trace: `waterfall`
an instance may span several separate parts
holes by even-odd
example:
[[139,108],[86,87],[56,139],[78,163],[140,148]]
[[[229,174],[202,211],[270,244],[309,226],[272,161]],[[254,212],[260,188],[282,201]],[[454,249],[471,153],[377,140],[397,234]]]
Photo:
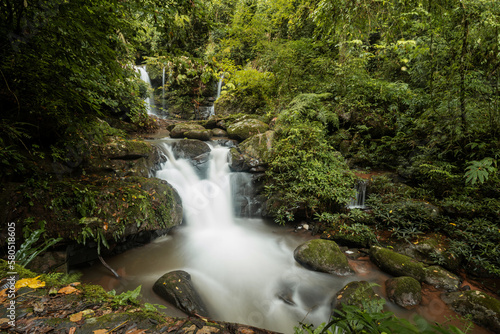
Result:
[[[224,75],[222,74],[217,84],[217,89],[216,94],[215,101],[220,97]],[[208,116],[214,115],[215,113],[215,106],[213,105],[209,107],[208,108]]]
[[232,193],[231,187],[247,179],[242,174],[232,178],[228,163],[228,147],[211,146],[207,177],[202,180],[191,162],[184,159],[175,159],[169,146],[169,142],[165,140],[163,148],[168,158],[161,170],[157,171],[156,177],[168,181],[178,192],[183,202],[185,226],[177,232],[177,238],[182,238],[182,250],[177,251],[183,256],[182,269],[190,273],[194,284],[208,308],[212,318],[219,320],[242,323],[285,333],[293,333],[293,329],[301,321],[317,325],[329,320],[331,297],[346,283],[346,278],[334,279],[329,275],[306,270],[295,262],[293,255],[294,249],[305,240],[296,235],[282,234],[278,232],[281,227],[274,225],[272,233],[261,219],[239,218],[234,216]]
[[162,72],[162,109],[164,112],[166,111],[165,106],[165,67],[164,65]]
[[137,70],[140,74],[140,79],[146,83],[147,83],[148,87],[148,91],[147,96],[144,100],[145,101],[148,114],[156,115],[155,111],[154,113],[155,108],[154,103],[154,98],[153,94],[151,90],[151,82],[145,66],[135,66],[136,72]]
[[348,206],[349,209],[364,209],[366,208],[365,203],[366,189],[368,181],[364,180],[359,180],[356,185],[355,190],[356,190],[356,194],[355,196],[351,201]]

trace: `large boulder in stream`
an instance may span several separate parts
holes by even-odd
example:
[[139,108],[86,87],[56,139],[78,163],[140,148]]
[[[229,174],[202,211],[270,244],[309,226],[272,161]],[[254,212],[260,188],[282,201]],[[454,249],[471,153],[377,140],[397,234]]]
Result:
[[406,308],[412,307],[420,304],[422,300],[422,293],[421,286],[420,282],[412,277],[403,276],[389,279],[385,282],[387,296],[391,301],[400,306]]
[[365,304],[370,301],[376,302],[382,299],[372,288],[373,284],[369,283],[365,281],[354,281],[345,285],[341,290],[337,292],[332,302],[332,310],[334,309],[341,310],[344,305],[351,305],[356,306],[363,309]]
[[267,131],[264,133],[258,134],[251,137],[242,142],[238,147],[231,148],[230,153],[230,167],[235,171],[240,171],[260,172],[264,171],[271,155],[274,138],[274,131]]
[[[168,182],[155,178],[131,177],[122,178],[108,177],[88,177],[81,179],[71,179],[51,182],[44,187],[20,187],[14,191],[13,195],[6,206],[10,207],[8,216],[2,219],[22,222],[34,217],[40,221],[45,221],[45,238],[62,237],[66,243],[81,241],[83,232],[92,231],[96,237],[105,238],[111,246],[127,241],[126,239],[140,233],[159,231],[166,231],[182,223],[182,206],[180,197],[177,192]],[[86,245],[92,244],[94,238],[90,237]],[[101,247],[102,252],[106,251],[106,247]],[[30,194],[29,198],[23,194]],[[32,198],[38,199],[33,202]]]
[[370,259],[382,270],[394,276],[407,276],[412,277],[420,282],[424,282],[442,290],[451,291],[455,291],[459,288],[461,281],[458,276],[438,266],[427,267],[424,263],[418,261],[410,257],[379,246],[372,246],[370,249]]
[[232,124],[227,128],[227,132],[230,138],[236,139],[242,141],[251,137],[255,135],[265,133],[270,127],[265,123],[256,119],[245,119]]
[[461,291],[445,293],[441,296],[442,300],[446,303],[456,312],[464,316],[470,316],[473,322],[488,329],[493,333],[500,333],[500,300],[494,298],[481,291],[474,291]]
[[203,179],[208,171],[208,162],[211,150],[208,144],[202,141],[194,139],[185,139],[176,142],[172,144],[172,151],[176,159],[186,159],[190,161],[193,166],[197,169]]
[[196,139],[206,141],[210,140],[212,133],[211,131],[206,129],[201,125],[193,123],[180,123],[175,125],[175,127],[171,129],[170,133],[170,137],[175,138],[181,138]]
[[157,280],[153,286],[153,291],[168,302],[176,306],[176,307],[190,315],[201,316],[209,316],[208,312],[201,298],[195,289],[192,283],[190,274],[181,270],[173,271],[165,274]]
[[354,273],[353,269],[349,265],[348,260],[345,254],[343,254],[339,247],[334,241],[319,239],[311,240],[297,247],[294,252],[294,257],[296,261],[305,267],[313,270],[332,274],[340,276],[350,275]]

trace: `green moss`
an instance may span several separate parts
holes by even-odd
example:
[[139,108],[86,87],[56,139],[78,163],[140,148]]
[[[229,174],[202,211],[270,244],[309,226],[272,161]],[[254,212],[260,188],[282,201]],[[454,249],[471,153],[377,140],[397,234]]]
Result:
[[341,251],[338,245],[333,241],[319,239],[315,239],[307,242],[296,249],[294,253],[295,259],[300,263],[315,270],[340,275],[346,275],[352,273],[352,269],[350,267],[346,256]]
[[79,288],[82,292],[85,299],[90,301],[91,302],[103,302],[111,300],[111,296],[106,292],[102,286],[96,285],[85,284],[80,286],[79,287]]
[[407,256],[395,252],[388,249],[376,246],[372,246],[370,250],[370,257],[373,262],[383,270],[395,276],[409,276],[421,281],[424,279],[425,275],[424,265]]

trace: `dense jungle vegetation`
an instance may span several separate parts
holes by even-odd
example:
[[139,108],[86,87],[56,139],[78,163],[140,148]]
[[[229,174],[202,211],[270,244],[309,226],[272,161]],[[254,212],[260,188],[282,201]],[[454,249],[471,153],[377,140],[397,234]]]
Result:
[[[428,232],[445,236],[447,248],[469,273],[483,277],[500,277],[500,177],[497,169],[500,154],[500,1],[491,0],[280,0],[276,1],[258,0],[128,0],[7,0],[0,3],[0,177],[3,184],[8,181],[40,183],[49,177],[38,169],[36,162],[41,156],[57,161],[70,161],[76,154],[68,149],[72,134],[93,124],[94,118],[126,120],[137,131],[154,131],[157,123],[147,115],[143,99],[147,89],[132,65],[146,63],[152,79],[161,82],[163,67],[168,73],[165,87],[173,118],[196,119],[196,108],[214,93],[214,85],[223,75],[224,89],[215,106],[218,114],[246,114],[271,124],[276,133],[275,148],[268,162],[266,193],[271,198],[278,194],[287,198],[273,209],[278,222],[287,222],[304,216],[321,221],[330,228],[375,238],[375,232],[390,231],[392,238],[411,241]],[[357,169],[365,171],[390,171],[394,177],[372,177],[368,203],[372,212],[343,212],[342,208],[350,199]]]

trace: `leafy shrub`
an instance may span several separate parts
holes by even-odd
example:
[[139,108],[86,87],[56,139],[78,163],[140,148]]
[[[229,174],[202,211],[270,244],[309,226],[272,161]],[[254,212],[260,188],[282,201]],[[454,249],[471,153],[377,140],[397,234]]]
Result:
[[382,312],[384,302],[383,298],[380,302],[376,300],[363,302],[363,307],[352,305],[344,305],[342,310],[336,310],[329,323],[323,323],[315,329],[311,326],[302,324],[301,328],[295,328],[295,333],[300,334],[307,333],[312,334],[327,333],[332,334],[336,333],[351,334],[363,333],[368,334],[401,333],[448,334],[464,334],[472,326],[470,322],[465,322],[464,327],[466,327],[465,332],[454,326],[431,325],[426,320],[419,316],[415,317],[414,324],[405,319],[396,317],[392,312]]
[[274,147],[266,174],[267,180],[265,191],[271,202],[270,209],[280,223],[293,220],[295,213],[299,212],[309,217],[318,212],[327,211],[346,205],[354,195],[354,177],[342,156],[329,145],[324,138],[324,131],[317,127],[305,125],[295,125],[297,126],[282,129]]

